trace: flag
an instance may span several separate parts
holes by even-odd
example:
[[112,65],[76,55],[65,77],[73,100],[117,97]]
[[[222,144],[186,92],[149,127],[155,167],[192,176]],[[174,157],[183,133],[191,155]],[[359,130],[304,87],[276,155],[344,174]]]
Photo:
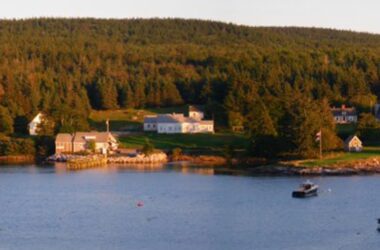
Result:
[[322,135],[322,131],[319,131],[316,135],[316,142],[320,142],[321,140]]

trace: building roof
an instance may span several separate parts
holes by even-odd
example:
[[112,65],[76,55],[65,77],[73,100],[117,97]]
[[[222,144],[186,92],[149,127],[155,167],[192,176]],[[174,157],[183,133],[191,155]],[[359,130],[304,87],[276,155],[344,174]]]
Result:
[[115,139],[110,132],[76,132],[74,136],[74,142],[77,143],[83,143],[88,141],[92,141],[92,140],[98,143],[105,143],[109,142],[110,139],[115,141]]
[[197,121],[202,125],[214,125],[214,121],[212,120],[200,120],[202,121]]
[[203,112],[203,110],[201,106],[189,105],[189,112]]
[[37,122],[37,120],[43,116],[44,114],[42,112],[38,112],[40,113],[36,114],[30,122],[29,124]]
[[73,136],[71,134],[61,133],[57,135],[56,138],[56,142],[61,143],[65,143],[72,142],[73,138]]
[[361,140],[359,139],[360,138],[355,135],[353,135],[349,137],[345,140],[345,144],[349,144],[352,140],[356,139],[360,141],[361,142]]
[[352,107],[347,107],[344,105],[340,106],[342,107],[335,107],[331,108],[331,110],[333,114],[333,116],[342,116],[344,111],[346,114],[344,115],[353,116],[357,116],[357,113],[356,108]]
[[157,121],[157,116],[145,116],[144,119],[144,123],[156,123]]
[[186,117],[182,114],[166,114],[162,115],[158,115],[157,118],[157,123],[198,123],[199,121],[193,118],[187,117]]

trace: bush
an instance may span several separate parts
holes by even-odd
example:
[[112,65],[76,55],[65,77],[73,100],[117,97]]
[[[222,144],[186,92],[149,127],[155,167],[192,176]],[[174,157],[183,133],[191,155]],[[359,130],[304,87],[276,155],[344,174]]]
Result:
[[94,140],[90,140],[89,142],[88,140],[88,148],[92,154],[93,153],[96,151],[96,142]]
[[223,152],[224,156],[226,159],[228,164],[232,164],[232,159],[234,158],[235,154],[235,149],[233,145],[231,143],[230,145],[226,145],[224,148]]
[[36,156],[40,159],[44,159],[49,156],[54,154],[55,145],[55,141],[54,137],[48,136],[40,136],[35,138],[36,150]]
[[172,151],[172,159],[175,161],[179,160],[181,155],[182,155],[182,149],[180,148],[174,148]]
[[276,158],[285,151],[286,147],[286,145],[290,146],[290,143],[286,143],[284,139],[277,137],[279,136],[269,135],[260,135],[262,136],[258,136],[251,138],[251,139],[248,151],[251,156],[259,157],[272,158]]
[[153,144],[147,139],[145,142],[145,143],[142,149],[142,153],[147,156],[149,156],[154,153],[154,151],[155,149]]
[[36,151],[35,148],[35,144],[33,140],[29,139],[21,139],[9,138],[1,141],[0,154],[3,155],[35,155]]

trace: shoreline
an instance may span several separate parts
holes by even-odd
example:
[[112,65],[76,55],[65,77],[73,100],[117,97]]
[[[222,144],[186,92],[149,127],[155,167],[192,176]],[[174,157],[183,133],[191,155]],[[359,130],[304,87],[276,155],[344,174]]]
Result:
[[[148,158],[146,162],[141,159],[137,161],[133,161],[129,162],[129,159],[124,157],[118,160],[114,158],[110,158],[108,164],[102,164],[105,166],[114,164],[121,165],[132,165],[136,164],[141,165],[148,164],[152,168],[151,163],[159,163],[160,169],[162,164],[171,166],[176,165],[183,165],[182,167],[189,167],[209,169],[213,169],[215,174],[234,175],[265,176],[343,176],[366,175],[371,175],[380,174],[380,157],[375,157],[370,159],[350,161],[328,166],[302,166],[299,161],[277,162],[269,164],[261,160],[249,163],[244,159],[232,159],[230,166],[224,157],[219,156],[203,155],[191,156],[187,155],[183,155],[175,159],[163,157],[156,162]],[[36,164],[37,162],[34,156],[26,155],[22,156],[0,156],[0,164],[5,166],[23,164]],[[97,167],[95,163],[92,167]],[[68,163],[65,163],[69,169]]]

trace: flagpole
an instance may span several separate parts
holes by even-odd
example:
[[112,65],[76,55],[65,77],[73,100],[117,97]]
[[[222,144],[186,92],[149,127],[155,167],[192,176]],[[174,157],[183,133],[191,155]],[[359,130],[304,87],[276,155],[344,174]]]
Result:
[[323,157],[322,142],[322,136],[323,138],[322,130],[321,128],[320,133],[320,141],[319,139],[320,143],[320,158],[322,161]]

